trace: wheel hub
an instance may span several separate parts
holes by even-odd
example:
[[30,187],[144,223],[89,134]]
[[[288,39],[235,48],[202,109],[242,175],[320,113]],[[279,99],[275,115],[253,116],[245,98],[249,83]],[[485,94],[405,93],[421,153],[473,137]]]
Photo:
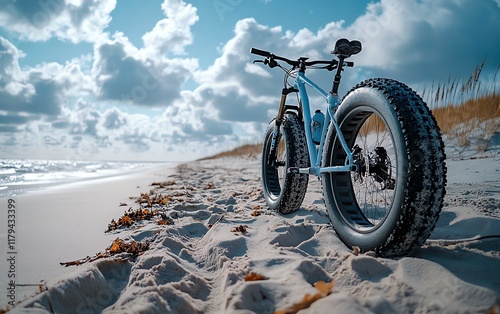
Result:
[[395,186],[395,179],[392,178],[391,163],[390,159],[385,148],[380,146],[365,154],[361,148],[357,144],[352,148],[354,161],[357,166],[356,174],[358,179],[362,182],[367,176],[371,176],[377,182],[382,184],[382,189],[394,190]]

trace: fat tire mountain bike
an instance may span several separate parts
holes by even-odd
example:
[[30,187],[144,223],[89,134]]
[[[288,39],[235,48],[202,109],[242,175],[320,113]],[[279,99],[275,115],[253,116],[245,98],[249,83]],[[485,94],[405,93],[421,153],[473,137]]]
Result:
[[[292,60],[253,47],[250,52],[266,58],[260,61],[271,68],[278,67],[285,71],[284,85],[276,118],[271,121],[265,134],[262,155],[262,183],[264,197],[269,208],[283,214],[291,213],[299,209],[304,199],[310,174],[320,177],[326,209],[335,232],[348,247],[359,247],[363,252],[373,251],[379,256],[391,257],[407,255],[423,244],[433,230],[442,208],[446,183],[446,170],[444,146],[439,128],[431,112],[421,97],[406,85],[395,80],[383,78],[368,79],[353,87],[341,100],[338,95],[342,71],[355,64],[345,60],[362,50],[360,41],[343,39],[337,41],[332,51],[336,59],[310,61],[304,57]],[[306,70],[311,68],[335,71],[331,90],[326,92],[305,75]],[[312,118],[306,86],[319,93],[326,101],[326,115],[317,111]],[[287,96],[293,93],[297,94],[298,104],[286,104]],[[288,64],[292,68],[285,68],[282,63]],[[294,84],[288,82],[291,77]]]

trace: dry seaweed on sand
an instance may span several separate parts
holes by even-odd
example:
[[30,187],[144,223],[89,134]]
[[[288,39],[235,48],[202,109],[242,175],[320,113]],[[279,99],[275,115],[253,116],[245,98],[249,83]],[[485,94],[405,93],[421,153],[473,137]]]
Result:
[[164,187],[175,185],[176,183],[176,182],[172,180],[170,181],[158,182],[154,182],[150,185],[153,186],[158,186],[160,188],[166,188]]
[[[167,220],[165,215],[157,210],[151,210],[140,208],[133,210],[130,207],[129,210],[125,212],[123,216],[118,219],[118,221],[113,220],[108,224],[108,228],[105,232],[113,231],[121,227],[130,227],[136,222],[144,220],[152,220],[154,217],[161,216],[163,220]],[[166,222],[162,224],[167,224]]]
[[135,257],[141,255],[149,249],[149,243],[145,242],[146,243],[134,241],[126,242],[119,238],[116,238],[113,242],[110,247],[105,250],[104,252],[100,252],[93,256],[88,256],[84,258],[68,262],[60,262],[61,265],[66,267],[71,266],[76,266],[97,260],[103,258],[111,257],[111,256],[122,253],[127,253],[131,254],[131,257]]
[[244,225],[240,225],[236,227],[232,227],[231,232],[238,233],[238,232],[244,234],[245,234],[249,231],[247,231],[248,226]]
[[251,272],[247,274],[244,277],[245,282],[251,281],[255,281],[268,280],[269,278],[261,274],[255,272]]

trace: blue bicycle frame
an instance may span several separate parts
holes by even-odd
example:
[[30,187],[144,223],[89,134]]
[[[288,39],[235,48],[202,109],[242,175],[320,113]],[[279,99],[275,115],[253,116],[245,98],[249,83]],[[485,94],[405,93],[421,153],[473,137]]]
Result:
[[[347,172],[357,169],[353,161],[353,156],[351,151],[346,142],[338,124],[334,116],[335,111],[340,104],[340,100],[338,95],[326,92],[307,77],[304,72],[299,72],[294,83],[294,88],[299,91],[301,105],[305,132],[311,167],[309,168],[299,168],[297,172],[312,174],[318,176],[326,172]],[[311,115],[309,99],[306,89],[306,84],[312,88],[325,98],[328,104],[322,131],[321,141],[318,148],[314,143],[312,137],[312,132],[310,127],[311,123]],[[334,127],[338,138],[344,151],[347,155],[345,164],[342,166],[321,167],[322,153],[328,129],[331,124]]]

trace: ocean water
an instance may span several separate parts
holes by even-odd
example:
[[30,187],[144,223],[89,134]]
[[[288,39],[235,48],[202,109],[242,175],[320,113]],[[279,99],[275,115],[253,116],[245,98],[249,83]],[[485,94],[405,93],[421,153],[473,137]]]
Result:
[[129,173],[144,167],[158,165],[158,163],[140,162],[89,161],[49,160],[0,159],[0,198],[18,195],[32,190],[45,188],[45,187],[81,181],[89,180]]

